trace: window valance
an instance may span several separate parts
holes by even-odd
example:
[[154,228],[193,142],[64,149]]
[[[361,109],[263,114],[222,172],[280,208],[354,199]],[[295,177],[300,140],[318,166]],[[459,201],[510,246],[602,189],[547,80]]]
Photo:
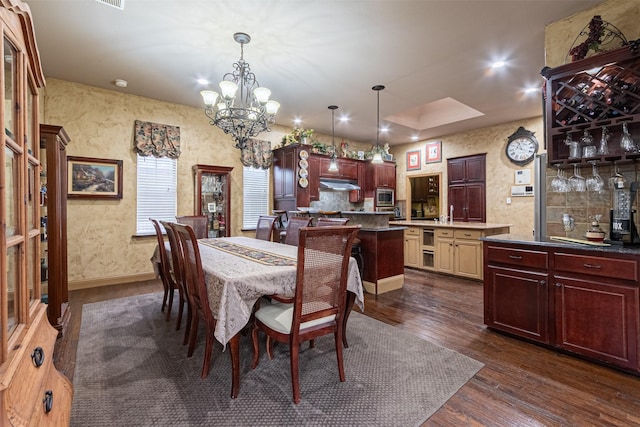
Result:
[[135,120],[134,151],[143,156],[165,157],[174,159],[178,159],[181,153],[180,148],[180,127]]
[[268,169],[271,165],[273,161],[273,155],[270,141],[259,140],[255,139],[249,139],[241,152],[241,161],[244,166],[251,166],[263,169]]

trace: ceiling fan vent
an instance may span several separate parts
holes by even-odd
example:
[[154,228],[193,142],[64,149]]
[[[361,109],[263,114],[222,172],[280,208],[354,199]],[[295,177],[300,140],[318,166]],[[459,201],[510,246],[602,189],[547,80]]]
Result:
[[101,3],[122,10],[124,10],[124,4],[125,0],[95,0]]

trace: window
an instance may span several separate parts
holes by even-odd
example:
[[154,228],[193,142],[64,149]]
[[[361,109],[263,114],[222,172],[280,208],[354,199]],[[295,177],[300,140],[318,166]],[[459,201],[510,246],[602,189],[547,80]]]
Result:
[[243,213],[243,229],[255,229],[259,215],[268,215],[269,197],[269,169],[265,169],[243,166],[243,204],[244,208]]
[[137,216],[136,235],[152,235],[156,233],[149,218],[174,222],[177,210],[177,160],[165,157],[159,158],[151,156],[141,156],[137,154]]

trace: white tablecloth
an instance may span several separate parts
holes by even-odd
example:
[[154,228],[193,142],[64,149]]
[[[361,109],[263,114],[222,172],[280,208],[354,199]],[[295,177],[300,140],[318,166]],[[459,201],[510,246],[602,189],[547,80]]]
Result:
[[[199,247],[208,293],[210,307],[217,321],[215,338],[224,345],[248,323],[255,303],[261,296],[274,294],[293,295],[296,282],[296,266],[271,266],[208,246],[206,242],[213,239],[202,239]],[[296,259],[297,255],[297,247],[248,237],[237,236],[217,239]],[[349,273],[347,288],[356,295],[355,302],[363,311],[364,307],[364,299],[361,279],[355,259],[351,258],[349,266]]]

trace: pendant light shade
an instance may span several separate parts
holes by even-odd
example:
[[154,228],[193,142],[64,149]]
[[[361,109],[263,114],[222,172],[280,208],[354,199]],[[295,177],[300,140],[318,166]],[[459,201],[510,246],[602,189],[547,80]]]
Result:
[[377,117],[376,140],[376,144],[374,150],[373,157],[371,162],[375,164],[379,164],[383,163],[382,154],[380,150],[379,144],[380,120],[380,91],[386,87],[382,85],[376,85],[371,88],[377,92]]
[[333,172],[337,172],[338,170],[337,161],[337,157],[335,143],[335,128],[334,113],[338,106],[332,105],[327,108],[331,110],[332,118],[332,148],[333,148],[330,160],[328,171]]

